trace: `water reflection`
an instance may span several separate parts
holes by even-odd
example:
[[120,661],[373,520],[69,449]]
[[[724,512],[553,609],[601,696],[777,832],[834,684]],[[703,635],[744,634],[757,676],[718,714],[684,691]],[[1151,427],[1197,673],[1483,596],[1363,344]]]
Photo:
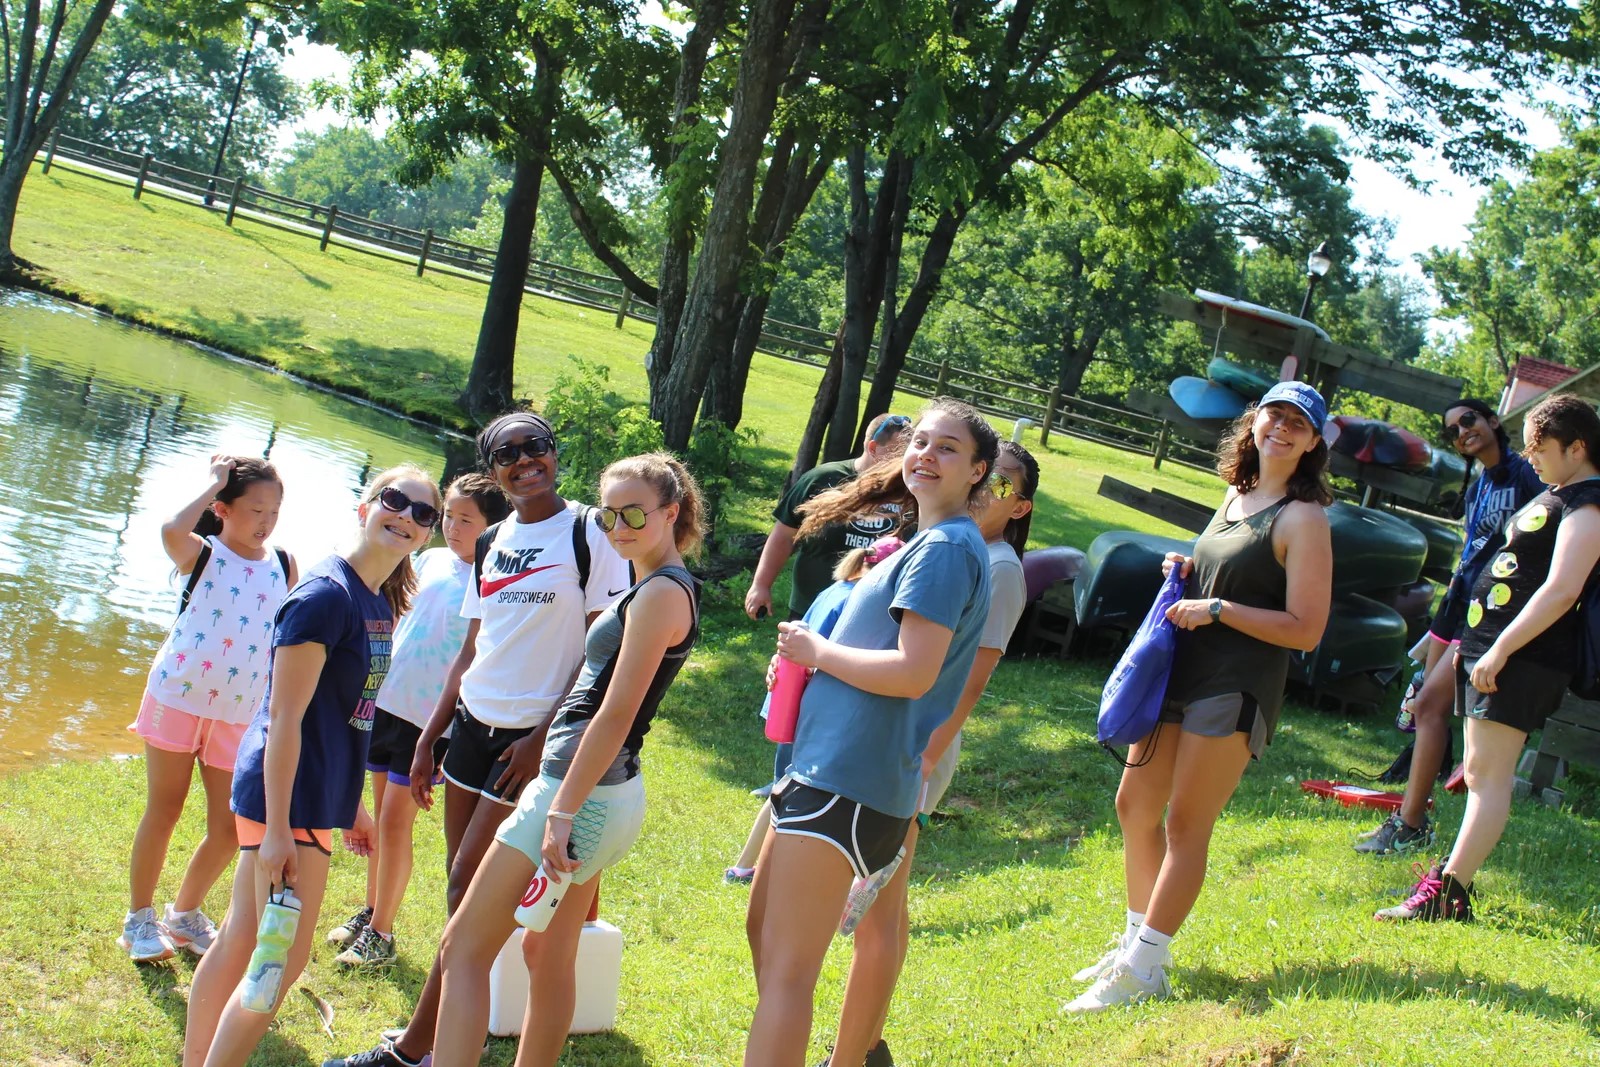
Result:
[[406,460],[439,474],[445,465],[446,439],[414,424],[250,366],[43,297],[0,289],[0,636],[0,773],[45,760],[138,751],[140,743],[123,729],[133,718],[148,667],[175,612],[178,588],[160,542],[160,523],[204,487],[211,453],[268,455],[283,476],[286,494],[274,540],[298,556],[302,569],[334,549],[353,532],[355,501],[370,474]]

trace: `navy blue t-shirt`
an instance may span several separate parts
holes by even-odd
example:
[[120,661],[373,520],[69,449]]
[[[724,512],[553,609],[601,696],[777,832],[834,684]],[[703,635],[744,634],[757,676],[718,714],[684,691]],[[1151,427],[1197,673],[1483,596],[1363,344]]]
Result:
[[[272,658],[279,647],[312,643],[325,646],[327,657],[301,724],[301,749],[290,802],[290,827],[297,829],[351,828],[359,806],[377,693],[389,667],[393,618],[386,599],[370,590],[344,558],[332,556],[310,569],[281,605],[274,626]],[[267,821],[263,774],[272,690],[270,660],[265,694],[242,738],[235,767],[231,806],[236,815],[259,822]]]

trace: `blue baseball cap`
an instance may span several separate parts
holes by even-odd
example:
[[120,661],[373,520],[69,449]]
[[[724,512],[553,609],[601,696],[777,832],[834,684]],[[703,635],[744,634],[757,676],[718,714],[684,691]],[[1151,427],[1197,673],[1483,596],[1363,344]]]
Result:
[[1283,381],[1272,386],[1260,400],[1259,406],[1264,407],[1270,403],[1281,402],[1291,404],[1302,412],[1319,435],[1323,433],[1323,427],[1327,417],[1326,403],[1318,391],[1309,385],[1299,381]]

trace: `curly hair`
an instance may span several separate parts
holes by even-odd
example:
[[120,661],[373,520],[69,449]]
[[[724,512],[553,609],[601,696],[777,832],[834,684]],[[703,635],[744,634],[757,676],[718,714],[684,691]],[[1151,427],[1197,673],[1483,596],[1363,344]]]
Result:
[[1584,444],[1589,461],[1600,467],[1600,416],[1589,402],[1571,393],[1561,393],[1543,400],[1528,412],[1525,418],[1527,429],[1525,451],[1532,451],[1548,438],[1557,441],[1564,447],[1580,441]]
[[[1260,457],[1254,440],[1253,425],[1259,409],[1253,406],[1236,419],[1220,440],[1217,467],[1217,471],[1226,483],[1241,493],[1247,493],[1258,485],[1260,473]],[[1326,439],[1318,432],[1316,444],[1301,457],[1294,472],[1290,476],[1286,492],[1292,499],[1328,506],[1335,500],[1327,477],[1329,450]]]

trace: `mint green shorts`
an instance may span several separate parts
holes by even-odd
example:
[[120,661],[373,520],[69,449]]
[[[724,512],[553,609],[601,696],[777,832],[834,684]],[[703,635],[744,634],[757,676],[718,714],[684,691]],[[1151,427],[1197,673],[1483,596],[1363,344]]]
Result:
[[[580,885],[622,859],[639,835],[644,820],[645,796],[642,775],[619,784],[597,786],[575,814],[570,839],[571,851],[581,864],[571,878]],[[537,866],[542,862],[541,852],[548,811],[562,780],[542,774],[524,789],[515,810],[501,824],[496,833],[496,840],[523,853]]]

